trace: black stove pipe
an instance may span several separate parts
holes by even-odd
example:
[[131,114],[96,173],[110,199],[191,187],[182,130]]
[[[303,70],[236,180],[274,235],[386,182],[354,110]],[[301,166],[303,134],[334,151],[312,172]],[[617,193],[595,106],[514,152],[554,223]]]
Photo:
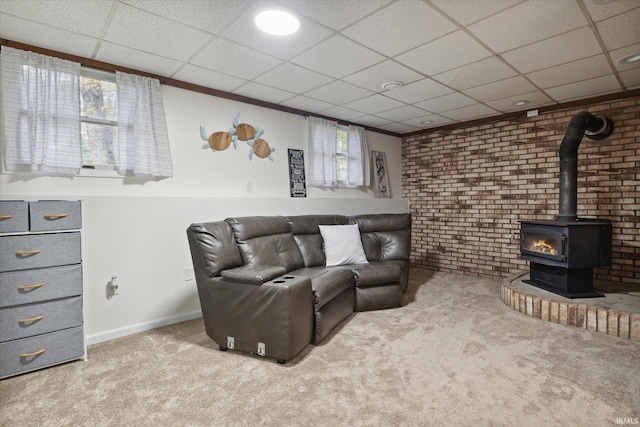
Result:
[[600,140],[609,136],[613,130],[613,124],[611,120],[601,115],[593,115],[587,112],[580,112],[571,119],[559,149],[560,165],[559,216],[558,214],[557,219],[569,221],[577,221],[577,191],[578,161],[577,151],[582,139],[585,135],[589,138],[595,140]]

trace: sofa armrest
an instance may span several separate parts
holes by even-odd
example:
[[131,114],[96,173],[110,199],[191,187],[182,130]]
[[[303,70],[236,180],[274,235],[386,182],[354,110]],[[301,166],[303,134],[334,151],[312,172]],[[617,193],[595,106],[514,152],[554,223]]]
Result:
[[221,272],[222,279],[229,282],[244,283],[249,284],[260,285],[275,278],[287,273],[285,267],[279,266],[246,265],[245,265],[236,268],[225,270]]
[[222,347],[228,347],[228,337],[234,337],[234,349],[249,352],[258,352],[258,343],[263,343],[265,347],[265,355],[286,361],[291,359],[310,343],[313,335],[313,298],[310,278],[304,276],[291,277],[268,281],[260,286],[245,283],[229,282],[217,277],[213,278],[197,278],[197,286],[207,335]]

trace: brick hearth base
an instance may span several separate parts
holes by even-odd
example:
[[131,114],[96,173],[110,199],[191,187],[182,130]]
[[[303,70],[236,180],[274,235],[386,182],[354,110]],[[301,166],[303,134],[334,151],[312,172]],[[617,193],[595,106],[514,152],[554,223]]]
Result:
[[522,282],[522,280],[528,278],[528,272],[522,272],[517,275],[504,279],[501,285],[500,299],[504,304],[521,313],[531,317],[551,322],[636,341],[640,341],[640,296],[633,294],[610,293],[604,290],[605,298],[570,299],[548,292]]

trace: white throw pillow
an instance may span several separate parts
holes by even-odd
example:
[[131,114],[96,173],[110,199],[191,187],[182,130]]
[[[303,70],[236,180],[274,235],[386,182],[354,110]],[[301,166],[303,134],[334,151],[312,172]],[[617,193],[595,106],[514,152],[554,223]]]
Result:
[[324,242],[324,251],[326,259],[326,265],[331,266],[349,264],[364,264],[368,263],[362,244],[360,233],[357,224],[351,225],[342,225],[328,226],[318,225]]

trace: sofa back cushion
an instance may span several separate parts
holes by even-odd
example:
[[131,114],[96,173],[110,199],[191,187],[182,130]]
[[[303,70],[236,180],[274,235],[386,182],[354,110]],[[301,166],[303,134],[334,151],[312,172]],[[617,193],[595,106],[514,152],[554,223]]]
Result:
[[323,245],[323,240],[320,232],[319,225],[347,225],[348,221],[346,216],[338,215],[302,215],[300,216],[290,216],[288,219],[294,238],[302,254],[305,267],[315,267],[325,265],[326,260]]
[[248,217],[229,218],[225,220],[231,227],[244,264],[271,266],[283,266],[288,271],[304,267],[304,260],[291,232],[287,218],[280,216],[254,216]]
[[238,267],[242,265],[242,259],[230,226],[224,221],[193,224],[187,228],[187,233],[194,269],[196,277],[201,278],[218,276],[222,270]]
[[358,225],[360,231],[365,252],[369,261],[400,260],[409,260],[411,247],[411,218],[410,214],[369,214],[367,215],[358,215],[349,217],[349,222]]

